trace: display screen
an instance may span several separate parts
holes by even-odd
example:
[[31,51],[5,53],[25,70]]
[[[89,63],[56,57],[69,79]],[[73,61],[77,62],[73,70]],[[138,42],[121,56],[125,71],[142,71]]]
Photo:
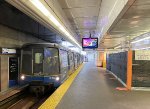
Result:
[[98,38],[82,38],[82,47],[85,48],[98,48]]

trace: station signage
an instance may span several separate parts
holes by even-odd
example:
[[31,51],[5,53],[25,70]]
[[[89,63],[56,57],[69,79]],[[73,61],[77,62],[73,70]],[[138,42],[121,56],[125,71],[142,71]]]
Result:
[[150,50],[138,50],[136,51],[135,52],[135,60],[150,60]]
[[8,48],[1,48],[1,54],[15,54],[16,53],[16,49]]

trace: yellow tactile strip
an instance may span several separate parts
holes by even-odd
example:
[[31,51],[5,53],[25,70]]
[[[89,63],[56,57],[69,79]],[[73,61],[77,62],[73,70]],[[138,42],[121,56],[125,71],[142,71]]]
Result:
[[84,64],[80,65],[78,69],[63,83],[49,98],[38,108],[41,109],[55,109],[58,104],[64,95],[67,91],[68,89],[71,85],[75,78],[79,73],[83,66],[83,65]]

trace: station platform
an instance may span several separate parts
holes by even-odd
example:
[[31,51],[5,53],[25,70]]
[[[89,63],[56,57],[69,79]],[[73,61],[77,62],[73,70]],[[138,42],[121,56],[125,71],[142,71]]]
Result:
[[[96,66],[94,62],[88,62],[78,69],[78,70],[76,75],[76,76],[68,78],[75,78],[70,80],[69,80],[57,89],[52,96],[51,96],[43,103],[39,109],[149,109],[150,93],[147,91],[124,91],[116,90],[116,87],[124,87],[120,84],[116,78],[115,78],[103,68],[97,67]],[[72,81],[73,82],[69,83],[68,82],[68,81]],[[67,84],[71,84],[68,87]],[[66,90],[65,92],[63,91]],[[63,93],[62,95],[60,94]]]

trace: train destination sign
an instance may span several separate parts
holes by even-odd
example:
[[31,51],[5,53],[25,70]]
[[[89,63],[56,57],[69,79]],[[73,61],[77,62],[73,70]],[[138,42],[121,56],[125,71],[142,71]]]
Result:
[[16,49],[8,48],[1,48],[1,53],[4,54],[15,54],[16,53]]

